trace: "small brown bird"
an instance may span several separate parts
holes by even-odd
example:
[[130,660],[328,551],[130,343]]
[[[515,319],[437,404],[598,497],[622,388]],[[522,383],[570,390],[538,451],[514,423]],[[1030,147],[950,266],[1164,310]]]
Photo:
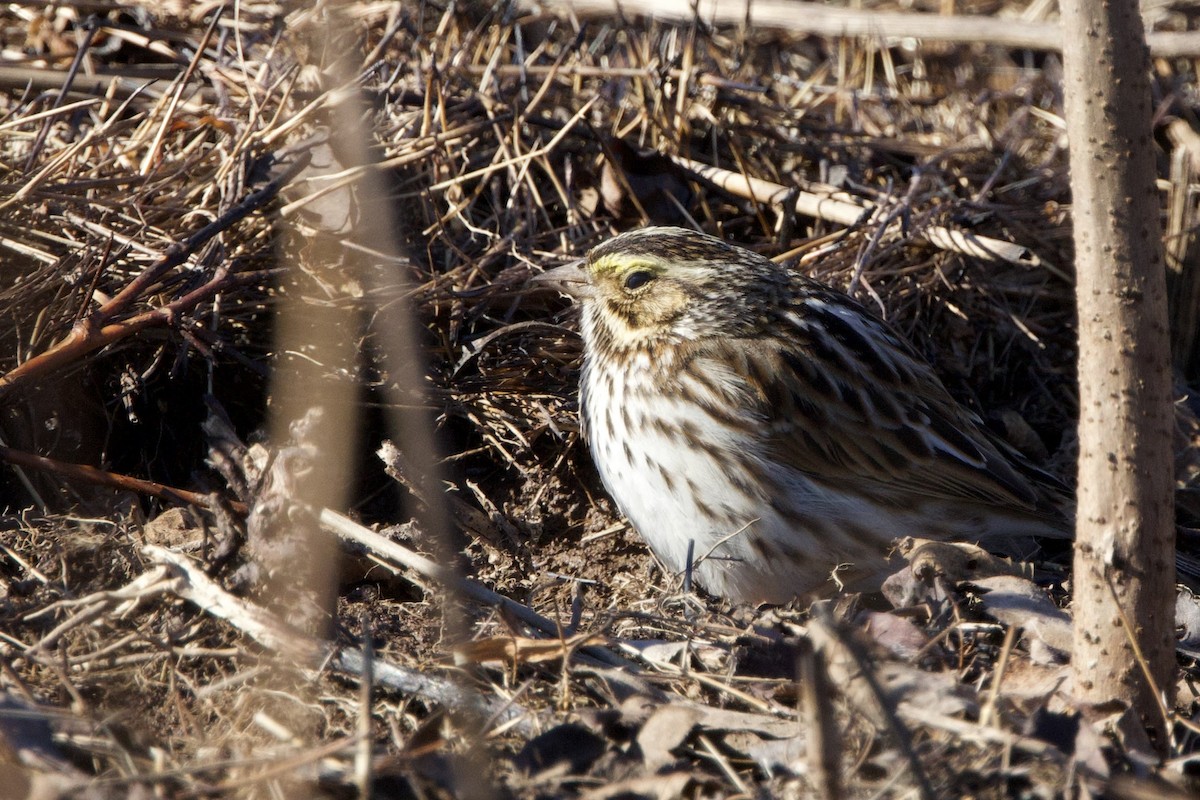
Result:
[[898,334],[850,297],[741,248],[689,229],[652,227],[624,233],[593,248],[584,262],[560,267],[540,277],[581,302],[584,351],[580,404],[587,441],[606,488],[664,565],[677,573],[691,566],[697,582],[711,593],[741,602],[778,603],[845,584],[855,588],[878,588],[893,539],[908,536],[989,544],[1033,536],[1068,537],[1071,527],[1054,505],[1055,494],[986,431],[978,417],[953,400],[928,363]]

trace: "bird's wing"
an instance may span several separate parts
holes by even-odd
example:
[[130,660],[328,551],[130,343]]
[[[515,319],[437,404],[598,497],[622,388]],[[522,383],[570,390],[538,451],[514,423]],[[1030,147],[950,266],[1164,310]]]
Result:
[[777,330],[758,346],[741,350],[747,355],[744,369],[770,431],[770,455],[819,481],[885,497],[919,496],[956,499],[1034,511],[1039,495],[994,444],[976,416],[954,401],[930,367],[899,335],[848,298],[814,284],[775,323]]

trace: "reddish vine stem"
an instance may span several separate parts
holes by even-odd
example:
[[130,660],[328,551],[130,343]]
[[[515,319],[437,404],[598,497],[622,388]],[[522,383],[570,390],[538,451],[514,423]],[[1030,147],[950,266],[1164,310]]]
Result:
[[[0,460],[17,466],[56,473],[69,479],[141,493],[171,502],[209,508],[213,502],[209,495],[164,485],[159,483],[101,469],[87,465],[63,462],[0,445]],[[227,500],[228,506],[237,513],[245,516],[248,512],[248,505],[239,501]]]
[[168,304],[120,321],[112,320],[129,307],[170,270],[179,265],[206,243],[268,202],[309,164],[309,154],[300,152],[277,178],[246,197],[219,217],[184,240],[168,247],[161,257],[134,278],[115,296],[75,324],[65,339],[19,365],[0,378],[0,398],[36,377],[44,376],[84,356],[149,326],[172,324],[177,317],[223,289],[236,285],[238,276],[223,266],[201,287]]

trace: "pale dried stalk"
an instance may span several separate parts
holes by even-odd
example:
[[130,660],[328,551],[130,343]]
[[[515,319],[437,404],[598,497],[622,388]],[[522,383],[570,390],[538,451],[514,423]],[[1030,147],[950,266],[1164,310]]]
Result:
[[[919,231],[920,236],[929,243],[942,249],[981,259],[998,260],[1029,267],[1045,266],[1040,258],[1028,248],[1018,244],[942,226],[928,226]],[[806,183],[812,191],[802,190],[795,194],[795,211],[803,215],[847,226],[856,226],[870,219],[879,207],[870,201],[816,183]],[[782,185],[677,156],[671,156],[674,162],[695,175],[734,195],[762,203],[780,205],[791,197],[795,191]],[[888,227],[901,225],[897,218]]]

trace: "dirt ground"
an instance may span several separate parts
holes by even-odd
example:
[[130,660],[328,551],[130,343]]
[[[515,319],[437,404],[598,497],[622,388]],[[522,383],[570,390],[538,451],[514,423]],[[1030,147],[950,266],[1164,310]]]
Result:
[[[1026,457],[1069,485],[1076,453],[1075,324],[1060,55],[1039,45],[903,35],[836,38],[798,28],[575,9],[562,4],[358,0],[344,3],[96,2],[6,3],[0,14],[0,409],[0,797],[792,798],[1192,797],[1199,791],[1196,679],[1200,610],[1181,588],[1179,680],[1163,713],[1169,735],[1162,760],[1143,729],[1116,725],[1121,709],[1081,707],[1069,695],[1069,557],[1046,551],[1030,566],[910,543],[896,553],[892,591],[775,608],[740,608],[693,590],[656,562],[604,493],[580,436],[576,396],[581,347],[570,302],[527,281],[621,231],[649,223],[699,226],[848,292],[892,323],[934,364],[950,391]],[[1197,53],[1155,56],[1156,127],[1179,381],[1178,522],[1199,525],[1200,434],[1189,389],[1200,376],[1196,322]],[[962,2],[956,10],[1025,32],[1055,22],[1040,3]],[[1188,32],[1196,25],[1189,7],[1147,6],[1151,31]],[[944,14],[946,3],[865,3],[867,13]]]

